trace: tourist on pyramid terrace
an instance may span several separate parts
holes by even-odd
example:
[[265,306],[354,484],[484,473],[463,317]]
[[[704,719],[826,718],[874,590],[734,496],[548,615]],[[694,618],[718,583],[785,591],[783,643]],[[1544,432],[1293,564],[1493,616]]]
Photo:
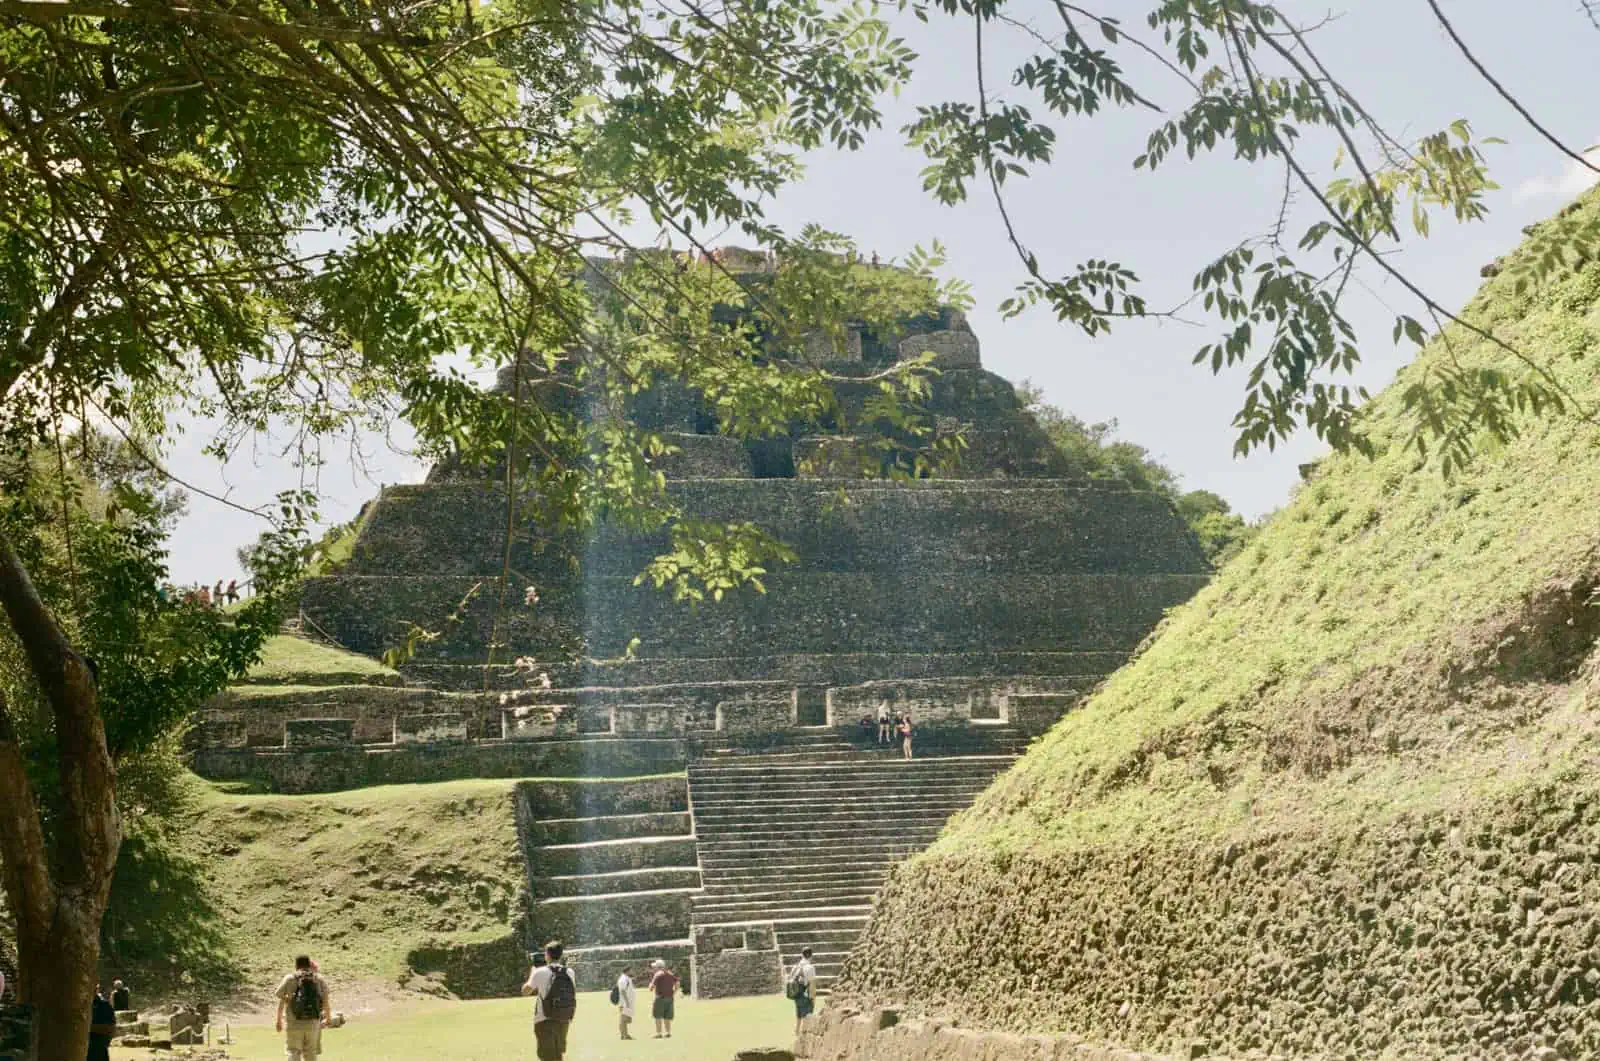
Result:
[[786,990],[787,996],[794,1002],[796,1017],[795,1035],[797,1039],[801,1035],[804,1019],[814,1012],[816,970],[812,960],[812,949],[808,947],[801,950],[801,957],[789,974]]
[[623,969],[612,991],[611,1002],[619,1008],[619,1031],[621,1040],[631,1040],[630,1027],[634,1017],[636,1001],[636,989],[628,969]]
[[87,1061],[110,1061],[109,1049],[112,1037],[115,1032],[116,1016],[111,1004],[105,996],[102,987],[97,983],[91,1007],[91,1024],[87,1057]]
[[903,755],[905,760],[911,760],[913,756],[912,746],[913,732],[912,714],[908,711],[899,718],[898,731],[902,739]]
[[892,743],[890,710],[886,699],[879,702],[877,710],[878,742],[883,745],[888,745]]
[[577,1000],[575,984],[569,969],[562,961],[564,949],[561,941],[550,941],[544,948],[544,964],[535,964],[522,988],[523,996],[535,996],[534,1031],[538,1061],[564,1061],[570,1024],[575,1016]]
[[655,1038],[670,1038],[674,1013],[674,997],[680,980],[667,966],[664,960],[658,959],[652,963],[652,974],[649,986],[653,994],[652,1012],[656,1030]]
[[113,981],[113,988],[110,999],[113,1009],[118,1012],[132,1010],[130,992],[122,980],[118,979]]
[[277,1004],[275,1030],[285,1034],[287,1061],[311,1061],[321,1054],[321,1031],[331,1020],[330,993],[327,985],[310,956],[302,955],[295,958],[295,969],[281,980],[276,991]]

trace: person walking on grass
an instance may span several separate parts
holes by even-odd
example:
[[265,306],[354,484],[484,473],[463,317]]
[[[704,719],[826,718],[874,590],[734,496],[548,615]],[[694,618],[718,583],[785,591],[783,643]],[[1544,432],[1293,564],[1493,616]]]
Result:
[[804,1019],[814,1012],[816,971],[812,958],[812,948],[802,948],[801,957],[789,974],[785,993],[794,1002],[796,1016],[795,1035],[797,1039],[801,1034]]
[[634,1017],[636,998],[636,989],[631,978],[630,971],[625,968],[621,972],[612,991],[611,1002],[619,1008],[619,1031],[621,1040],[631,1040],[630,1027]]
[[674,997],[680,980],[667,966],[664,960],[658,959],[652,963],[652,974],[649,986],[653,994],[652,1013],[656,1029],[655,1038],[670,1038],[674,1013]]
[[900,717],[898,728],[902,740],[903,756],[905,760],[911,760],[913,756],[912,746],[913,732],[912,714],[908,711]]
[[97,983],[91,1006],[91,1023],[86,1061],[110,1061],[109,1049],[116,1025],[116,1014],[103,992],[101,986]]
[[560,941],[550,941],[544,948],[545,964],[532,967],[528,980],[522,987],[522,994],[535,996],[534,1031],[538,1061],[564,1061],[570,1024],[575,1016],[577,1002],[575,984],[569,969],[562,961],[564,948]]
[[300,955],[295,960],[295,970],[284,977],[276,990],[277,1006],[275,1028],[277,1032],[285,1034],[287,1061],[313,1061],[321,1054],[321,1031],[331,1020],[330,995],[326,984],[308,955]]

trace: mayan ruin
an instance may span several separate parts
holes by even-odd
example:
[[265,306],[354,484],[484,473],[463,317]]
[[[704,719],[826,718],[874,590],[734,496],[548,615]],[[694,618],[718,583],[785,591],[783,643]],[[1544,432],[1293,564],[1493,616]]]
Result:
[[1586,1061],[1600,1056],[1600,167],[1592,86],[1600,0],[1530,6],[1459,0],[1317,8],[1275,1],[903,0],[320,0],[0,0],[0,1061]]

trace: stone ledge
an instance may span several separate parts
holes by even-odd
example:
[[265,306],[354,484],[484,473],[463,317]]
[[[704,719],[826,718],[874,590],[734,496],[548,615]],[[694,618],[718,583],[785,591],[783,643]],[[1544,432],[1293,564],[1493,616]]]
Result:
[[[1005,1061],[1177,1061],[1177,1055],[1159,1055],[1132,1051],[1111,1045],[1092,1043],[1066,1035],[1023,1035],[958,1026],[948,1022],[900,1019],[897,1010],[880,1009],[865,1013],[847,1006],[835,1010],[830,1008],[809,1021],[793,1052],[795,1057],[819,1061],[990,1061],[1004,1057]],[[1187,1058],[1209,1057],[1203,1042],[1190,1043],[1181,1056]]]

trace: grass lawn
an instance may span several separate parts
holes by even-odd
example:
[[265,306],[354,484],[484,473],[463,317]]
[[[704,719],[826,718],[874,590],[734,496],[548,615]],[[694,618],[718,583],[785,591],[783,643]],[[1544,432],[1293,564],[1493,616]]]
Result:
[[[330,1061],[436,1061],[534,1061],[530,1001],[520,998],[473,1002],[417,1002],[369,1016],[353,1015],[346,1027],[324,1031],[322,1056]],[[621,1042],[617,1037],[616,1012],[603,992],[580,994],[578,1016],[570,1035],[567,1061],[608,1061],[637,1058],[652,1061],[729,1061],[739,1049],[789,1046],[794,1026],[792,1005],[780,996],[710,1000],[679,998],[672,1040],[655,1040],[642,992],[643,1016],[634,1021],[635,1042]],[[233,1061],[274,1061],[284,1056],[282,1039],[269,1024],[233,1025],[234,1044],[226,1049]],[[146,1050],[112,1050],[116,1061],[132,1061],[150,1056]],[[213,1028],[215,1042],[222,1029]]]

